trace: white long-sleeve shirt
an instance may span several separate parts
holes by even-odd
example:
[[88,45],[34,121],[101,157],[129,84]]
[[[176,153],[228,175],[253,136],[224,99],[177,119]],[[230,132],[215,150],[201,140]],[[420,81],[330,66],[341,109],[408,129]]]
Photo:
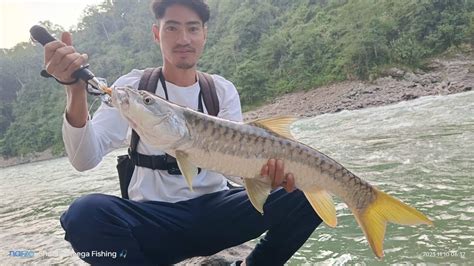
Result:
[[[115,108],[102,104],[91,119],[87,121],[85,126],[81,128],[76,128],[70,125],[64,115],[62,131],[66,152],[71,163],[79,172],[91,169],[98,165],[104,156],[111,151],[129,142],[130,130],[128,123]],[[159,201],[174,202],[191,199],[202,195],[226,189],[226,179],[223,175],[203,169],[193,180],[193,193],[189,188],[183,176],[179,175],[171,175],[165,170],[155,170],[136,166],[128,189],[129,199],[137,201]],[[234,85],[229,81],[218,75],[211,75],[214,81],[220,109],[218,116],[225,119],[242,122],[242,116],[239,95]],[[169,99],[171,102],[198,110],[198,97],[200,89],[198,82],[188,87],[180,87],[166,81]],[[121,77],[115,82],[113,86],[130,86],[137,89],[143,70],[132,70],[131,72]],[[146,144],[142,141],[138,142],[137,151],[142,154],[149,155],[161,155],[163,152]],[[158,82],[156,92],[160,96],[165,97],[161,82]]]

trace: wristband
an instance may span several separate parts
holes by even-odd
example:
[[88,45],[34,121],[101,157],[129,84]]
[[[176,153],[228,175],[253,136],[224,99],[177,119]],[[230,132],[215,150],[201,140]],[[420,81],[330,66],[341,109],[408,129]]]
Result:
[[57,82],[63,85],[72,85],[78,82],[79,80],[79,78],[77,78],[74,80],[70,82],[63,82],[59,80],[56,78],[54,78]]
[[79,80],[79,78],[77,78],[74,80],[70,82],[64,82],[59,80],[50,74],[45,70],[43,69],[40,73],[41,76],[46,78],[50,78],[52,77],[59,83],[63,85],[72,85],[78,82]]

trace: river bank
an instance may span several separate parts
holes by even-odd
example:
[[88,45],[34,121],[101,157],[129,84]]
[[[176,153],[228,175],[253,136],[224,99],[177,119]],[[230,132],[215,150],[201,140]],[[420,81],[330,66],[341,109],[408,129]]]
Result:
[[270,116],[285,115],[291,115],[303,117],[313,117],[325,113],[331,113],[346,110],[351,110],[384,105],[410,100],[429,95],[445,95],[473,90],[474,80],[474,57],[460,54],[448,59],[434,59],[425,66],[426,70],[406,71],[401,69],[393,68],[386,70],[383,76],[370,82],[356,81],[347,81],[300,92],[290,93],[276,98],[266,105],[245,113],[243,118],[247,121]]
[[[244,120],[248,121],[260,118],[282,115],[292,115],[302,117],[311,117],[326,113],[338,112],[344,110],[351,110],[383,105],[410,100],[429,95],[445,95],[473,90],[474,80],[474,59],[473,55],[459,54],[447,59],[435,59],[426,64],[424,71],[420,70],[410,71],[394,68],[386,70],[383,76],[372,81],[348,81],[320,87],[305,91],[295,92],[277,97],[268,103],[251,111],[244,113]],[[51,159],[61,157],[52,155],[51,150],[25,156],[6,159],[0,157],[0,168],[27,163]]]
[[55,155],[52,153],[52,149],[47,149],[47,150],[22,156],[16,157],[6,158],[0,157],[0,168],[3,168],[17,165],[35,162],[43,161],[58,158],[65,156],[65,154],[61,155]]

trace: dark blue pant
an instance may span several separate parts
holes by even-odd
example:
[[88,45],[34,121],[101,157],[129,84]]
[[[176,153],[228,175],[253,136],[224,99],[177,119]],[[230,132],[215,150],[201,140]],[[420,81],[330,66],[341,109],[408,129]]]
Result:
[[244,190],[239,188],[207,194],[197,198],[176,203],[158,202],[136,202],[109,195],[95,194],[84,196],[74,201],[69,208],[61,217],[61,224],[66,232],[65,239],[70,242],[76,253],[85,261],[92,264],[116,264],[139,265],[147,264],[164,265],[176,263],[190,257],[211,255],[225,249],[258,237],[267,230],[267,234],[256,246],[246,260],[248,265],[283,265],[304,243],[321,221],[300,190],[288,193],[282,189],[276,191],[271,194],[264,206],[264,216],[257,212],[251,204]]

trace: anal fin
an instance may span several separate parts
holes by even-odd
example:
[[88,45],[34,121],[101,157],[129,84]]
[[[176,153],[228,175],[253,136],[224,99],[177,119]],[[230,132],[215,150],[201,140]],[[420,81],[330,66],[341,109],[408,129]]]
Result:
[[303,192],[313,208],[323,221],[329,226],[334,228],[337,224],[337,220],[335,207],[330,194],[326,191],[321,189],[317,189],[309,192],[305,191]]

